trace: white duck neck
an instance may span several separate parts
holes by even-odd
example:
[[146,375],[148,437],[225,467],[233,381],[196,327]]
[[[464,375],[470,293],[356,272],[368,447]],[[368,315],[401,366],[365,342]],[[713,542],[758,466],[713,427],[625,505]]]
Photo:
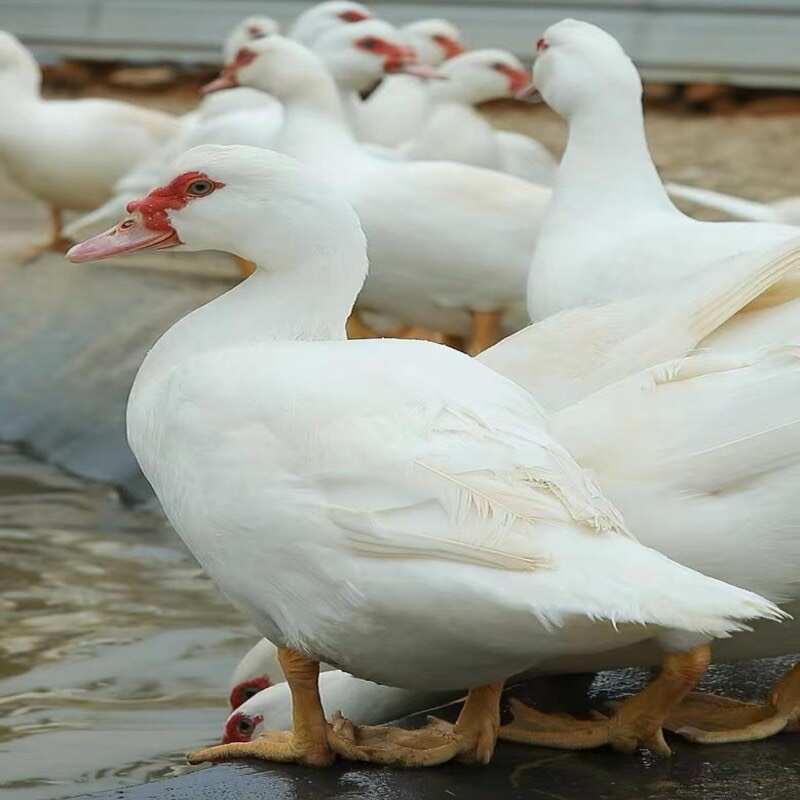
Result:
[[41,77],[39,70],[28,69],[20,65],[12,69],[7,70],[0,74],[0,95],[6,103],[12,103],[16,105],[20,103],[40,100]]
[[564,203],[572,209],[589,206],[595,209],[604,208],[609,211],[623,207],[634,207],[640,210],[676,210],[669,199],[654,165],[647,143],[642,108],[639,98],[611,97],[605,96],[602,101],[574,113],[568,121],[569,130],[567,147],[561,162],[557,179],[555,203]]
[[358,149],[357,143],[349,127],[336,85],[331,77],[318,71],[290,96],[284,98],[284,123],[280,133],[277,149],[302,161],[316,161],[323,162]]
[[344,203],[318,205],[316,215],[311,219],[306,215],[294,214],[299,230],[291,231],[284,241],[290,244],[281,248],[281,263],[277,264],[276,246],[268,229],[253,232],[240,250],[243,256],[258,261],[257,252],[268,254],[250,277],[224,294],[186,316],[164,335],[148,359],[149,368],[157,372],[193,354],[233,345],[290,341],[325,341],[346,339],[345,324],[367,272],[366,243],[354,211]]

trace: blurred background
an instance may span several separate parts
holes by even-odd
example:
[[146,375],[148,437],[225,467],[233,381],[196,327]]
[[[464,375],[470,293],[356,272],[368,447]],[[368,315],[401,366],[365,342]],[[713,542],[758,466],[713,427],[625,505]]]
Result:
[[[225,717],[228,675],[256,634],[213,588],[164,522],[128,451],[124,435],[124,406],[131,380],[149,345],[178,317],[231,286],[238,276],[229,259],[150,264],[133,258],[118,265],[69,265],[53,251],[25,265],[16,257],[20,247],[46,235],[47,209],[0,173],[0,441],[0,695],[0,794],[12,800],[65,797],[182,772],[185,749],[218,738]],[[574,2],[476,2],[373,2],[374,14],[397,24],[439,15],[459,26],[469,47],[505,47],[529,62],[536,39],[548,25],[570,15],[595,22],[617,36],[644,74],[648,137],[662,177],[767,203],[800,194],[798,159],[800,125],[800,3],[795,0],[582,0]],[[245,15],[266,13],[286,27],[306,4],[249,0],[0,0],[0,27],[17,35],[42,65],[45,98],[111,97],[179,114],[197,106],[199,86],[217,72],[223,38]],[[564,125],[545,107],[500,100],[481,109],[497,127],[531,134],[558,157],[564,146]],[[729,219],[725,211],[683,203],[683,209],[707,219]]]

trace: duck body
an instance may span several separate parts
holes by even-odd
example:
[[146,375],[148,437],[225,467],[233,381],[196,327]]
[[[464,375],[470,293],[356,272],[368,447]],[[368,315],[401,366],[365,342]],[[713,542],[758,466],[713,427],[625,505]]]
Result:
[[[507,573],[468,563],[446,562],[447,581],[441,581],[437,561],[373,557],[369,549],[403,552],[403,531],[416,532],[422,510],[430,503],[428,469],[409,463],[406,441],[443,427],[441,439],[426,456],[439,468],[454,429],[483,423],[460,420],[465,410],[443,408],[442,392],[457,394],[460,358],[427,343],[373,342],[288,342],[215,348],[156,378],[154,365],[168,354],[160,343],[147,359],[132,391],[128,418],[130,442],[173,525],[211,576],[272,642],[309,652],[360,677],[399,687],[447,689],[522,671],[540,658],[606,649],[653,636],[653,632],[635,624],[615,632],[611,623],[574,622],[553,639],[549,626],[610,589],[594,574],[599,555],[593,544],[622,568],[609,579],[621,589],[637,570],[629,550],[648,554],[625,537],[593,538],[575,530],[566,515],[538,528],[536,549],[551,556],[570,551],[571,568],[584,572],[583,578],[549,569],[536,573]],[[292,377],[317,373],[334,360],[348,379],[334,385],[293,381]],[[425,515],[425,530],[438,537],[452,525],[443,509]],[[510,406],[530,414],[530,402],[512,385],[503,383]],[[575,580],[575,608],[553,606],[551,598]],[[370,540],[370,528],[384,521],[398,541]],[[363,505],[364,474],[388,476],[370,489],[372,499]],[[256,452],[259,464],[244,483],[234,465],[252,462]],[[305,418],[312,408],[325,414],[311,435]],[[181,334],[201,338],[193,328],[203,318],[195,311]],[[225,366],[227,391],[207,380]],[[473,635],[477,618],[486,626],[477,648]],[[385,397],[393,395],[395,415],[386,419]],[[218,424],[208,424],[213,408],[225,410]],[[387,446],[378,455],[371,443],[377,434]],[[253,384],[259,374],[272,376],[269,387]],[[235,581],[230,571],[231,548],[237,553]],[[469,668],[465,673],[453,669],[453,659]],[[237,397],[252,409],[237,408]],[[231,428],[229,413],[239,421]]]
[[400,148],[404,156],[410,160],[430,160],[455,161],[489,169],[502,170],[502,156],[496,133],[490,124],[473,108],[464,104],[443,102],[436,105],[419,134]]
[[18,184],[46,202],[58,208],[81,209],[93,208],[107,199],[115,182],[135,164],[153,153],[177,128],[177,121],[169,115],[103,99],[63,100],[42,100],[36,96],[14,100],[0,134],[0,149],[7,171]]
[[107,199],[116,180],[175,133],[180,124],[171,115],[108,99],[46,100],[40,97],[41,74],[37,63],[16,38],[5,32],[0,32],[0,94],[7,112],[7,117],[0,133],[0,155],[11,177],[22,187],[57,209],[89,209]]
[[[295,718],[325,721],[316,688],[320,660],[365,679],[409,689],[470,688],[470,703],[493,719],[504,679],[548,659],[604,651],[652,639],[675,655],[668,659],[706,665],[708,640],[738,630],[747,619],[781,617],[774,603],[698,573],[636,543],[617,510],[551,434],[543,411],[526,390],[461,353],[426,341],[345,339],[345,323],[367,271],[366,242],[358,218],[341,194],[290,159],[253,147],[200,147],[181,156],[170,183],[129,204],[129,216],[113,229],[73,248],[68,255],[75,262],[171,246],[228,251],[259,264],[253,276],[174,325],[148,353],[131,390],[127,417],[129,442],[170,521],[214,581],[277,647],[293,696],[304,698]],[[696,669],[675,690],[679,698],[695,682]],[[597,741],[609,742],[608,722],[598,722]],[[310,693],[297,683],[298,674],[309,675]],[[351,744],[336,739],[335,747],[351,754]],[[331,763],[323,748],[314,763]]]

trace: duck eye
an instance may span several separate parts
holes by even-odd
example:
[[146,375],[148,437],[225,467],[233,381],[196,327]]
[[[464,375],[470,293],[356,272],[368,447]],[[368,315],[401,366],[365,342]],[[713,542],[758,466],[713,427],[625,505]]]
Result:
[[215,186],[210,180],[204,179],[199,179],[190,183],[187,188],[187,194],[194,196],[204,196],[209,194],[214,191]]
[[372,50],[376,50],[379,44],[379,40],[375,38],[370,37],[363,39],[360,43],[363,49]]
[[506,69],[506,65],[501,62],[494,62],[496,63],[492,64],[492,69],[496,70],[497,71],[503,71]]
[[136,223],[133,219],[127,219],[118,226],[121,229],[127,229],[131,227]]
[[238,720],[237,727],[238,731],[243,734],[248,734],[252,732],[253,728],[253,724],[251,720],[247,717],[243,717]]
[[250,699],[260,692],[259,688],[252,687],[247,687],[242,691],[246,699]]

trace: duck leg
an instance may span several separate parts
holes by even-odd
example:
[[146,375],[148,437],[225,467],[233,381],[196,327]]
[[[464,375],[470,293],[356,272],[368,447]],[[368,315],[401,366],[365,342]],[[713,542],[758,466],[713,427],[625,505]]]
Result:
[[588,749],[609,745],[621,752],[631,753],[640,747],[645,747],[658,755],[670,755],[671,751],[663,737],[662,726],[672,710],[689,694],[705,671],[710,660],[710,646],[703,645],[687,652],[670,654],[665,657],[660,674],[644,690],[624,700],[610,718],[597,713],[592,720],[581,720],[565,714],[545,714],[528,707],[516,700],[512,700],[513,722],[501,728],[499,734],[500,739],[562,749]]
[[49,212],[49,231],[47,240],[25,251],[22,261],[26,264],[33,261],[46,252],[50,251],[63,252],[71,245],[71,242],[61,236],[62,224],[62,210],[51,205],[48,210]]
[[270,761],[299,763],[312,766],[327,766],[334,762],[335,755],[327,744],[328,725],[325,719],[318,690],[319,662],[312,660],[298,652],[287,648],[278,648],[278,659],[287,680],[292,696],[293,729],[289,731],[269,731],[249,742],[239,742],[203,748],[187,755],[187,760],[193,764],[209,761],[224,761],[242,758],[257,758]]
[[364,323],[357,311],[353,310],[347,320],[346,325],[347,339],[377,338],[379,335]]
[[341,757],[351,760],[406,767],[434,766],[456,758],[467,763],[487,764],[492,759],[499,727],[499,702],[503,681],[471,690],[454,725],[435,718],[425,727],[417,730],[407,730],[392,726],[355,726],[339,714],[334,720],[329,737],[330,746]]
[[236,255],[231,255],[240,272],[243,280],[245,279],[255,272],[256,266],[253,262]]
[[747,703],[723,697],[692,692],[669,716],[664,724],[665,728],[691,741],[706,744],[717,744],[760,740],[782,732],[800,732],[800,664],[793,667],[774,687],[765,704]]
[[466,351],[471,356],[477,355],[498,342],[501,338],[500,329],[501,316],[499,311],[486,312],[482,311],[471,311],[472,325],[470,336],[467,342]]

